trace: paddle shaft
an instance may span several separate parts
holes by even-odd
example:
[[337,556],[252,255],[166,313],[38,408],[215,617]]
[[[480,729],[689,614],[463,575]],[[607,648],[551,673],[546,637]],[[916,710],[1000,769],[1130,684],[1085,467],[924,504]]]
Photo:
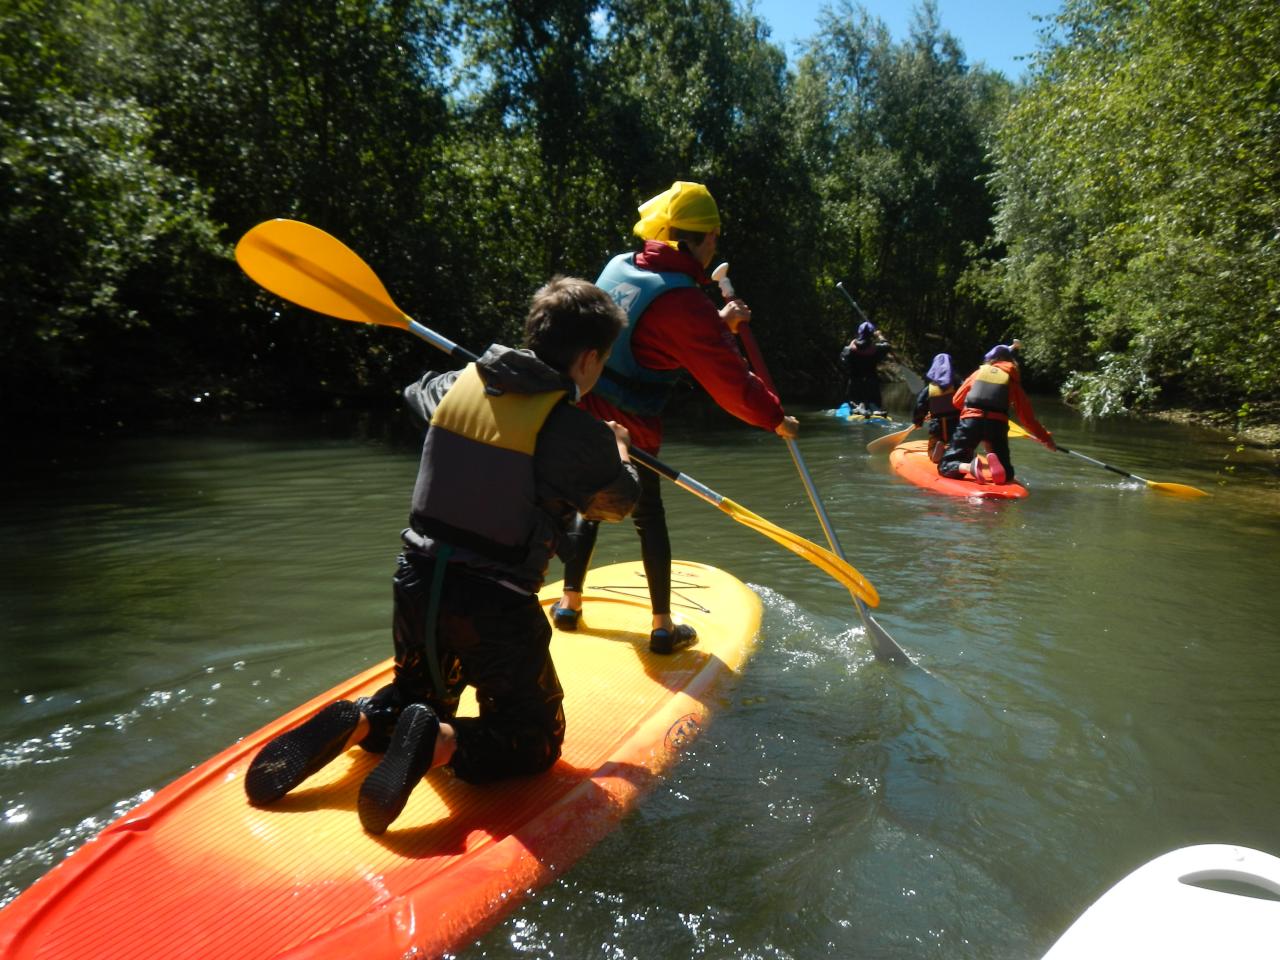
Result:
[[[1150,489],[1160,493],[1185,499],[1193,499],[1209,496],[1206,492],[1193,486],[1177,483],[1153,481],[1115,467],[1082,453],[1065,447],[1055,442],[1055,450],[1072,455],[1124,477],[1140,481]],[[1017,437],[1032,437],[1022,427],[1011,420],[1009,424],[1010,435]]]
[[[827,514],[826,510],[794,438],[784,437],[785,441],[829,545],[834,553],[844,559],[845,554]],[[777,391],[750,327],[741,326],[739,335],[745,349],[751,367],[761,378],[769,389],[777,395]]]
[[[823,503],[794,438],[786,437],[785,442],[831,550],[842,559],[847,559]],[[859,597],[851,591],[851,595],[866,632],[873,640],[873,649],[877,657],[895,663],[911,663],[910,659],[902,648],[874,618],[867,607]],[[746,351],[749,363],[770,390],[777,394],[776,388],[749,325],[739,325],[739,336]]]
[[1116,467],[1074,450],[1068,448],[1060,444],[1056,444],[1057,450],[1080,458],[1088,462],[1124,477],[1141,481],[1146,484],[1152,484],[1154,482]]
[[870,322],[864,311],[843,285],[841,280],[836,283],[837,288],[844,294],[864,322]]

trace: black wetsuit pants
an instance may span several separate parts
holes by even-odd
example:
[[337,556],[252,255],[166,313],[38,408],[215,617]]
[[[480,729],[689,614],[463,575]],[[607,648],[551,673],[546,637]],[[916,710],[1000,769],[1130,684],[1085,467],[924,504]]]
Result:
[[[449,765],[460,779],[473,784],[544,771],[559,757],[565,729],[562,691],[549,651],[552,628],[535,595],[520,594],[489,579],[466,573],[459,565],[451,565],[444,576],[436,619],[436,657],[447,691],[442,695],[434,690],[427,662],[427,622],[434,560],[404,554],[393,577],[394,607],[395,682],[372,696],[366,709],[373,730],[365,745],[370,749],[385,748],[389,719],[410,702],[426,702],[457,731],[457,748]],[[479,718],[455,718],[459,693],[466,684],[474,688],[479,707]]]
[[[638,470],[641,490],[632,518],[641,542],[641,555],[650,594],[652,613],[657,614],[670,614],[670,587],[672,554],[661,493],[661,476],[646,468]],[[564,562],[564,582],[566,590],[581,591],[585,584],[586,575],[595,547],[599,523],[578,516],[567,536],[562,541],[560,555]]]
[[847,393],[848,401],[851,407],[861,403],[873,410],[883,410],[881,386],[877,374],[867,377],[850,377]]
[[1006,472],[1006,482],[1012,481],[1016,473],[1010,457],[1007,420],[979,417],[962,418],[938,467],[940,474],[951,477],[963,476],[962,465],[971,464],[978,446],[985,442],[990,451],[998,457]]
[[[949,444],[952,437],[955,433],[959,418],[957,413],[955,417],[949,416],[943,417],[931,416],[926,422],[928,437],[928,448],[930,455],[934,456],[933,452],[936,445],[941,444],[944,451]],[[941,452],[936,455],[937,459],[941,459]]]

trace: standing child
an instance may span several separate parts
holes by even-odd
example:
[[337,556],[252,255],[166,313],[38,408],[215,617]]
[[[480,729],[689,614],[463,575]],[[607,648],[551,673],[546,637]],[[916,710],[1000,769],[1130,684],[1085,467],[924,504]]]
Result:
[[[997,345],[988,352],[979,368],[954,393],[953,403],[960,411],[959,425],[938,467],[940,475],[958,478],[971,478],[980,483],[1005,483],[1014,480],[1015,472],[1009,453],[1008,434],[1009,407],[1013,407],[1021,423],[1033,436],[1052,450],[1057,449],[1050,433],[1036,420],[1030,400],[1021,387],[1019,370],[1011,345]],[[980,444],[985,444],[991,453],[984,458],[976,452]]]
[[[638,477],[627,456],[628,432],[617,424],[603,423],[572,404],[594,386],[625,318],[609,297],[586,280],[556,277],[534,295],[526,322],[526,351],[494,346],[462,371],[428,375],[405,391],[410,404],[429,421],[394,583],[394,682],[358,702],[338,701],[264,746],[251,765],[244,784],[251,803],[262,805],[278,799],[355,743],[385,756],[360,787],[358,811],[364,829],[378,835],[400,814],[415,784],[434,766],[448,764],[459,779],[475,784],[546,770],[558,759],[565,728],[562,691],[549,650],[551,629],[536,596],[563,531],[576,513],[616,522],[630,513],[639,495]],[[480,709],[478,718],[454,717],[464,685],[474,686]]]
[[879,377],[879,364],[891,354],[892,350],[889,344],[880,338],[878,329],[874,323],[868,320],[859,325],[854,339],[841,350],[840,360],[846,374],[847,384],[846,397],[852,412],[865,415],[883,416],[884,412]]
[[[700,286],[709,282],[704,272],[716,251],[720,228],[718,208],[708,189],[701,184],[679,181],[642,205],[633,232],[645,241],[641,251],[616,256],[606,265],[597,282],[624,310],[628,320],[596,389],[583,406],[604,420],[625,424],[637,449],[656,455],[662,442],[662,412],[682,370],[688,371],[722,408],[748,423],[793,439],[798,433],[798,420],[785,416],[778,399],[747,366],[732,335],[738,323],[750,321],[750,309],[738,299],[717,310]],[[664,655],[692,645],[697,636],[691,625],[675,623],[670,610],[671,548],[658,476],[647,471],[641,475],[642,494],[633,514],[652,605],[650,650]],[[565,552],[564,595],[553,608],[554,625],[563,630],[576,630],[582,603],[582,593],[599,526],[589,518],[579,518]]]
[[935,464],[939,462],[956,428],[959,418],[959,413],[952,401],[959,380],[954,374],[950,354],[940,353],[934,357],[926,376],[927,382],[917,396],[913,414],[913,423],[918,429],[928,418],[928,455]]

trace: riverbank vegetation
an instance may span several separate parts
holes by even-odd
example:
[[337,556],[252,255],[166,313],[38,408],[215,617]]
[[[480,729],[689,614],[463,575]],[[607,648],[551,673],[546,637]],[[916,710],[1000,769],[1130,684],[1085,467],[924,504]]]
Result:
[[636,205],[678,178],[707,182],[726,220],[721,248],[785,396],[826,401],[838,350],[856,319],[834,283],[842,282],[918,365],[945,348],[964,366],[992,343],[1021,336],[1037,386],[1064,389],[1090,414],[1170,402],[1224,411],[1268,399],[1280,362],[1280,28],[1267,6],[1244,0],[1065,0],[1019,84],[969,61],[927,1],[902,41],[848,0],[827,8],[805,53],[791,65],[748,6],[711,0],[0,0],[0,400],[12,423],[43,428],[178,411],[196,401],[216,407],[390,401],[400,384],[437,359],[410,337],[314,318],[259,291],[230,259],[235,240],[256,222],[281,215],[308,221],[339,236],[370,262],[404,310],[470,347],[516,339],[527,295],[554,271],[593,277],[610,254],[629,248]]

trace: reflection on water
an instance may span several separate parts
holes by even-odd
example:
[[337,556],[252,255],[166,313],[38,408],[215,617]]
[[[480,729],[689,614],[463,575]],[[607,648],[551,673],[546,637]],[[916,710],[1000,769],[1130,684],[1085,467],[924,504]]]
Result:
[[[1280,853],[1277,817],[1280,651],[1273,642],[1280,549],[1280,486],[1264,464],[1218,436],[1158,423],[1083,424],[1049,404],[1044,420],[1064,442],[1123,469],[1211,490],[1213,499],[1187,503],[1023,440],[1014,455],[1032,497],[1016,504],[953,500],[910,487],[864,449],[883,429],[804,414],[801,448],[850,559],[881,591],[878,620],[927,672],[876,663],[845,591],[795,557],[676,488],[665,490],[676,555],[725,567],[756,587],[767,605],[761,649],[692,753],[619,830],[467,952],[467,956],[1036,957],[1098,893],[1141,862],[1182,844],[1225,841]],[[2,481],[0,596],[5,675],[0,697],[0,902],[5,902],[125,809],[233,740],[389,653],[390,575],[417,462],[415,444],[403,434],[272,426],[118,442],[23,465]],[[783,444],[715,415],[695,426],[675,424],[663,459],[785,528],[819,541],[821,533]],[[599,564],[635,556],[635,531],[626,523],[601,532]]]

